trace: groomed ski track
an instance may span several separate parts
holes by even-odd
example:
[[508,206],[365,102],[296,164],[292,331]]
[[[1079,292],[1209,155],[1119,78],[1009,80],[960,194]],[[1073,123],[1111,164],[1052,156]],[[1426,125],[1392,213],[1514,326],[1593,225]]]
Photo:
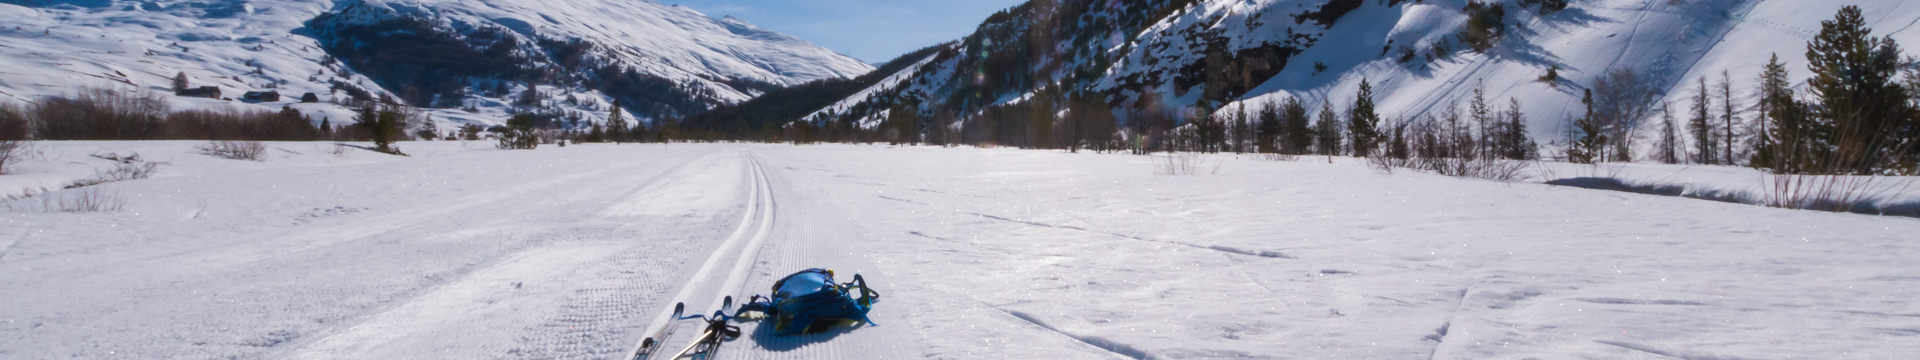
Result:
[[[685,159],[636,186],[601,197],[590,213],[582,212],[575,224],[524,225],[573,231],[588,225],[606,227],[602,246],[569,250],[533,249],[429,290],[420,296],[284,354],[294,358],[415,357],[422,348],[443,349],[429,357],[458,354],[480,358],[541,359],[616,359],[631,356],[645,336],[671,321],[680,322],[677,331],[661,341],[662,350],[652,358],[663,360],[696,339],[702,324],[695,316],[712,314],[728,295],[743,304],[751,294],[766,294],[771,283],[787,273],[811,267],[834,268],[846,282],[854,273],[865,273],[884,292],[886,276],[872,273],[871,263],[839,242],[820,239],[846,238],[840,227],[800,208],[779,206],[781,196],[799,196],[778,189],[778,183],[748,150],[733,147]],[[868,327],[807,336],[773,336],[757,322],[743,322],[741,338],[723,345],[718,359],[786,359],[909,358],[915,355],[911,332]],[[523,298],[510,308],[456,310],[464,303],[498,300],[486,285],[503,285],[507,279],[541,266],[573,267],[567,275],[547,279],[575,289],[546,303]],[[519,334],[502,343],[459,344],[475,340],[471,333],[460,333],[478,318],[523,316],[542,313],[545,319],[520,331],[489,330],[485,332]],[[583,199],[608,189],[581,186],[575,181],[567,191]],[[906,321],[889,323],[887,304],[873,314],[877,322],[907,331]],[[672,318],[671,309],[674,303],[686,303],[686,318]],[[564,260],[597,255],[605,257],[588,263],[565,264]],[[612,176],[631,167],[613,166],[591,175]],[[513,292],[529,287],[525,281],[511,283]]]
[[[654,358],[662,359],[695,340],[700,333],[700,319],[670,319],[670,303],[681,302],[688,304],[687,316],[706,315],[720,308],[728,295],[734,298],[735,308],[749,300],[752,294],[768,295],[772,283],[782,276],[805,268],[822,267],[835,269],[838,281],[849,281],[854,274],[872,270],[872,264],[845,242],[832,239],[853,239],[836,220],[820,217],[823,213],[791,210],[781,206],[780,196],[799,193],[776,191],[775,182],[755,156],[743,152],[741,157],[749,186],[743,191],[748,194],[741,220],[731,235],[713,251],[669,301],[659,303],[656,318],[646,329],[655,329],[669,321],[680,321],[678,330],[663,341],[663,352]],[[773,336],[769,321],[736,322],[742,329],[742,337],[722,346],[716,359],[811,359],[910,358],[918,356],[904,321],[896,324],[902,331],[889,331],[872,326],[799,336]],[[883,319],[893,311],[876,310],[872,318]],[[635,337],[626,354],[638,349],[640,337]],[[884,284],[869,282],[884,291]],[[797,218],[802,221],[778,221]]]
[[[113,332],[47,326],[10,341],[36,345],[34,352],[0,351],[0,358],[53,356],[91,358],[284,358],[307,359],[387,358],[536,359],[613,359],[628,356],[649,330],[669,320],[673,303],[686,302],[686,315],[710,315],[727,295],[743,303],[750,294],[764,294],[777,277],[808,267],[831,267],[847,278],[863,272],[884,292],[887,276],[876,273],[864,257],[847,253],[840,222],[826,221],[809,206],[781,206],[799,195],[787,189],[747,147],[631,145],[631,152],[595,151],[571,155],[506,153],[481,156],[547,157],[533,162],[514,160],[484,167],[457,157],[432,169],[408,169],[389,164],[346,165],[370,183],[433,185],[429,187],[399,186],[380,193],[412,192],[406,200],[386,203],[347,196],[327,200],[349,205],[299,216],[296,227],[225,225],[219,233],[139,235],[199,239],[185,244],[129,243],[159,257],[119,259],[104,251],[100,259],[116,265],[68,270],[64,287],[37,286],[32,272],[17,272],[12,284],[39,288],[37,299],[86,299],[17,304],[14,311],[69,312],[83,321],[120,324],[120,328],[195,339],[176,342],[145,336],[81,347],[56,342],[77,332],[113,337]],[[743,336],[722,346],[721,359],[917,358],[910,326],[883,305],[873,318],[894,329],[874,327],[806,337],[769,337],[754,322],[742,323]],[[289,191],[325,193],[297,188],[341,186],[299,178],[319,173],[314,169],[270,174],[252,181],[280,182]],[[691,342],[701,326],[698,319],[674,319],[684,323],[663,345],[661,359]],[[131,278],[192,292],[101,286]],[[179,182],[220,189],[218,176],[155,180]],[[5,265],[32,268],[33,257],[10,257]],[[35,249],[48,245],[28,239],[22,248]]]

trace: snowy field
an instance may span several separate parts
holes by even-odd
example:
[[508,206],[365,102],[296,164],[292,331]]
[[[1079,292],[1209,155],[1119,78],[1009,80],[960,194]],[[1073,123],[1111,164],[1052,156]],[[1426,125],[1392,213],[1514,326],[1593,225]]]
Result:
[[[93,194],[120,199],[120,211],[81,213],[43,212],[39,198],[73,196],[73,189],[3,203],[0,218],[0,358],[179,359],[223,358],[609,358],[626,351],[678,300],[693,313],[711,311],[721,296],[764,293],[774,278],[811,266],[864,275],[883,295],[867,327],[807,337],[773,338],[755,324],[722,351],[723,358],[1004,358],[1649,359],[1905,358],[1920,350],[1920,219],[1787,210],[1672,197],[1378,171],[1352,159],[1276,161],[1223,155],[1203,159],[1207,175],[1161,176],[1152,157],[996,149],[708,144],[578,145],[508,153],[484,143],[412,142],[399,145],[415,157],[391,157],[319,143],[269,143],[267,162],[217,159],[193,151],[200,142],[42,142],[18,175],[0,176],[9,197],[87,177],[113,163],[89,155],[134,154],[163,163],[151,178],[97,185]],[[1633,165],[1623,173],[1714,182],[1748,177],[1741,170]]]

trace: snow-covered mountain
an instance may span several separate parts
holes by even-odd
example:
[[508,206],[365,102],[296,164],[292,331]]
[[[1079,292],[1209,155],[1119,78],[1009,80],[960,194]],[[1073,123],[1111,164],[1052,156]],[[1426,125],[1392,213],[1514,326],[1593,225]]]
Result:
[[[1471,96],[1476,85],[1501,104],[1514,97],[1527,116],[1533,136],[1542,141],[1558,138],[1568,117],[1581,113],[1580,94],[1610,69],[1632,69],[1650,92],[1683,104],[1702,76],[1717,83],[1723,71],[1730,73],[1737,100],[1751,105],[1757,76],[1771,54],[1778,54],[1796,81],[1806,78],[1805,43],[1844,5],[1862,6],[1877,36],[1887,36],[1906,44],[1920,43],[1920,7],[1901,0],[1806,1],[1802,0],[1491,0],[1475,10],[1468,0],[1201,0],[1174,1],[1036,0],[988,18],[973,34],[867,88],[825,104],[806,119],[818,122],[838,120],[876,127],[899,103],[915,106],[923,118],[946,111],[965,119],[992,105],[1024,102],[1040,88],[1055,87],[1065,94],[1085,89],[1102,94],[1124,122],[1130,108],[1176,114],[1199,108],[1249,110],[1295,97],[1314,108],[1330,100],[1338,110],[1351,103],[1362,80],[1372,83],[1383,117],[1402,119],[1432,115]],[[1463,35],[1477,24],[1497,32],[1480,52]],[[1560,79],[1549,83],[1540,79],[1554,67]]]
[[[715,19],[691,9],[643,0],[525,1],[503,0],[367,0],[321,1],[251,0],[78,0],[72,1],[0,0],[0,65],[0,101],[32,101],[89,87],[137,88],[169,93],[173,76],[185,72],[193,86],[217,86],[230,98],[244,91],[277,90],[291,100],[306,92],[319,93],[323,104],[293,104],[298,109],[345,116],[335,98],[394,96],[414,106],[431,107],[434,118],[459,122],[498,123],[530,84],[540,90],[542,111],[598,118],[616,98],[639,117],[682,115],[747,100],[771,88],[824,79],[856,76],[873,70],[869,64],[734,18]],[[169,96],[176,108],[244,107],[252,105]],[[263,104],[273,109],[294,101]]]

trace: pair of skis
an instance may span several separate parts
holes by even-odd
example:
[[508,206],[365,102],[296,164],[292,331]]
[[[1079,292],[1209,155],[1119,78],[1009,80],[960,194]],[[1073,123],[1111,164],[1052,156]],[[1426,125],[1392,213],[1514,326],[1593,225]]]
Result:
[[[733,306],[733,300],[731,296],[724,297],[722,308],[711,315],[697,317],[703,320],[705,327],[699,337],[691,344],[666,359],[671,360],[689,357],[697,359],[712,359],[717,353],[721,344],[725,341],[738,338],[740,331],[738,327],[727,324],[732,318],[727,314]],[[665,340],[673,334],[684,315],[685,303],[676,303],[673,310],[672,321],[642,340],[640,348],[633,353],[628,360],[649,360],[659,353]]]

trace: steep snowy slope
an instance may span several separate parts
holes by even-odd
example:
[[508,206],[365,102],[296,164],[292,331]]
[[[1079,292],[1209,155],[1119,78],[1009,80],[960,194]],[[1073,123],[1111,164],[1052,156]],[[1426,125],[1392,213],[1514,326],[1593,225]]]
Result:
[[[391,95],[416,106],[441,108],[435,118],[491,123],[500,121],[516,96],[533,84],[551,101],[541,106],[550,112],[576,112],[601,117],[615,98],[640,117],[698,112],[712,106],[747,100],[769,88],[828,78],[852,77],[872,70],[872,66],[792,37],[764,30],[737,19],[714,19],[690,9],[644,1],[525,2],[464,0],[370,1],[197,0],[187,1],[9,1],[0,4],[0,70],[0,101],[33,102],[46,96],[70,93],[82,87],[114,87],[170,93],[171,77],[184,72],[195,86],[218,86],[228,98],[245,91],[277,90],[292,99],[309,91],[328,102]],[[216,100],[172,98],[176,108],[243,106]],[[305,105],[302,110],[328,111],[337,105]],[[446,68],[440,72],[407,71],[424,68]],[[487,45],[503,45],[496,54]]]
[[[1894,0],[1808,1],[1780,0],[1717,0],[1680,2],[1660,0],[1599,0],[1573,2],[1570,9],[1547,15],[1519,12],[1512,35],[1484,54],[1467,52],[1429,63],[1420,58],[1403,65],[1391,58],[1356,53],[1361,49],[1376,48],[1389,39],[1404,45],[1409,34],[1452,33],[1444,24],[1462,16],[1453,2],[1435,1],[1392,8],[1365,5],[1349,17],[1380,20],[1337,25],[1328,32],[1347,36],[1342,47],[1315,47],[1296,57],[1296,64],[1327,63],[1330,72],[1314,76],[1312,67],[1291,66],[1253,91],[1255,104],[1298,96],[1312,103],[1328,99],[1343,104],[1351,101],[1361,79],[1372,81],[1384,116],[1407,117],[1435,112],[1449,105],[1465,103],[1475,85],[1483,86],[1491,99],[1517,98],[1532,124],[1533,135],[1542,141],[1559,137],[1565,120],[1582,112],[1580,93],[1610,69],[1630,69],[1676,107],[1689,105],[1699,77],[1707,77],[1710,85],[1720,81],[1723,70],[1731,76],[1737,102],[1752,104],[1758,75],[1771,54],[1778,54],[1796,83],[1806,78],[1805,44],[1842,5],[1861,5],[1876,36],[1890,36],[1904,44],[1920,43],[1920,32],[1911,26],[1920,20],[1920,7]],[[1538,81],[1554,65],[1563,80],[1556,85]]]
[[[1062,0],[1032,2],[986,20],[977,32],[962,40],[957,48],[897,75],[899,80],[855,93],[840,102],[822,105],[818,118],[876,125],[896,103],[917,104],[925,115],[943,111],[969,115],[995,104],[1018,102],[1041,88],[1057,87],[1064,96],[1083,89],[1099,92],[1124,120],[1130,108],[1176,115],[1195,109],[1253,108],[1297,97],[1313,108],[1329,100],[1339,109],[1352,101],[1361,80],[1372,82],[1383,116],[1394,120],[1428,116],[1470,97],[1472,88],[1481,86],[1502,105],[1511,96],[1520,102],[1536,140],[1556,139],[1566,118],[1578,111],[1580,93],[1610,69],[1633,69],[1650,91],[1679,101],[1702,75],[1717,83],[1723,70],[1730,73],[1737,97],[1750,104],[1756,76],[1770,54],[1779,54],[1797,82],[1805,77],[1805,42],[1843,5],[1863,6],[1876,33],[1909,44],[1920,42],[1920,7],[1897,0],[1810,1],[1788,0],[1571,0],[1566,9],[1546,10],[1541,0],[1486,0],[1504,11],[1492,46],[1477,52],[1461,35],[1474,17],[1467,0],[1203,0],[1171,2]],[[1561,80],[1549,84],[1539,78],[1556,66]]]

